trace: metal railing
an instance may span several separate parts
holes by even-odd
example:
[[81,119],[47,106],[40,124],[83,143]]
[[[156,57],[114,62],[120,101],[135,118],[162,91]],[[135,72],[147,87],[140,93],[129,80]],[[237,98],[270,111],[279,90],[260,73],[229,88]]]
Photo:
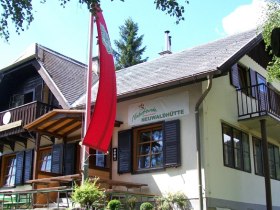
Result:
[[248,86],[250,87],[241,88],[237,89],[237,97],[238,115],[239,119],[244,119],[261,116],[268,115],[268,114],[272,115],[280,120],[280,94],[268,87],[267,85],[263,84],[257,84],[259,85]]

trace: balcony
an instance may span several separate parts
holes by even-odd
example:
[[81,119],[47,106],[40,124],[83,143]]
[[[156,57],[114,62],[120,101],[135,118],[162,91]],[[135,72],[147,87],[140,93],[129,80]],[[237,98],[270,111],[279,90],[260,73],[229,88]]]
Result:
[[268,136],[280,138],[277,131],[280,127],[280,94],[275,91],[266,85],[264,84],[259,84],[251,86],[237,89],[237,101],[238,115],[238,119],[240,123],[245,125],[249,128],[259,131],[260,129],[260,125],[259,120],[264,119],[268,120],[267,121]]
[[31,123],[32,122],[39,117],[53,109],[54,107],[37,101],[22,105],[21,106],[0,112],[0,138],[6,137],[12,135],[18,134],[25,131],[23,127],[27,124]]

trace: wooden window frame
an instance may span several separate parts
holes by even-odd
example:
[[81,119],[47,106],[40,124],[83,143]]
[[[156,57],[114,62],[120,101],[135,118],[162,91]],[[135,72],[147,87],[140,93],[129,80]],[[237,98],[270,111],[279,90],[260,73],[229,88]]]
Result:
[[[278,166],[279,164],[279,147],[273,144],[269,143],[268,144],[268,153],[269,163],[270,177],[271,179],[280,180],[280,174],[277,174],[277,166],[276,157],[277,159],[275,152],[275,150],[278,150]],[[271,147],[273,151],[273,159],[271,160],[269,152],[270,152],[269,147]],[[272,173],[271,168],[272,164],[274,167],[274,173]]]
[[[40,172],[47,173],[51,173],[51,169],[52,153],[52,148],[50,147],[46,147],[44,148],[40,148],[38,154],[38,158],[37,171]],[[49,171],[43,170],[41,170],[42,164],[44,161],[42,160],[42,156],[44,152],[48,153],[46,152],[50,153],[51,158],[47,160],[50,161],[50,169]]]
[[[223,152],[223,156],[224,166],[242,171],[246,172],[251,173],[251,167],[250,152],[249,135],[246,133],[229,125],[225,123],[222,123],[222,134]],[[237,159],[235,150],[239,149],[234,146],[234,131],[235,131],[239,132],[241,137],[240,142],[241,140],[240,149],[240,154],[241,166],[237,166],[236,161]],[[249,154],[249,170],[246,170],[245,166],[244,147],[244,136],[247,136],[248,146],[248,151],[245,152]],[[224,132],[224,127],[228,127],[230,130],[230,145],[226,144],[225,145]],[[226,163],[226,155],[225,148],[228,148],[229,146],[230,151],[229,155],[231,155],[232,161],[232,163]]]
[[[139,152],[139,145],[143,145],[143,143],[139,143],[140,139],[139,135],[140,135],[141,132],[158,130],[162,130],[163,133],[163,124],[161,123],[157,123],[155,124],[147,125],[139,127],[133,129],[133,167],[133,172],[139,172],[152,171],[162,169],[164,168],[164,158],[162,158],[162,163],[160,167],[151,167],[142,169],[138,167],[138,163],[139,159],[137,159],[141,156],[152,156],[152,153],[150,153],[146,155],[140,155]],[[150,146],[151,148],[151,144],[155,141],[150,140]],[[164,152],[162,148],[161,154],[164,156]],[[162,143],[164,144],[164,139],[161,139]]]
[[[275,150],[278,150],[278,156],[279,154],[279,147],[271,143],[268,143],[268,150],[270,146],[273,150],[273,159],[271,160],[269,152],[271,151],[269,149],[268,151],[269,167],[270,177],[271,179],[278,180],[280,181],[280,173],[278,175],[277,170],[277,166],[275,154]],[[254,156],[255,174],[257,175],[264,176],[264,165],[262,161],[262,173],[257,173],[256,169],[255,154],[255,150],[254,152]],[[254,137],[253,138],[253,146],[255,142],[259,141],[260,145],[261,153],[262,156],[263,154],[263,148],[262,143],[260,138]],[[274,167],[274,172],[273,174],[271,168],[272,164]],[[280,163],[278,159],[278,161],[278,166]],[[261,158],[263,162],[263,158],[261,156]],[[278,158],[279,160],[279,157]]]
[[[105,164],[104,167],[100,166],[98,166],[96,165],[96,161],[97,151],[93,149],[90,149],[89,164],[89,168],[97,169],[107,171],[109,171],[111,167],[111,152],[107,153],[109,154],[104,154],[104,160]],[[112,146],[108,147],[111,148],[111,147]]]
[[[15,158],[16,160],[16,154],[8,154],[10,155],[6,155],[2,157],[1,175],[1,186],[6,187],[13,187],[15,186],[16,172],[16,168],[14,172],[14,173],[13,177],[14,175],[14,184],[12,185],[4,185],[5,183],[6,177],[6,173],[9,167],[8,166],[8,160],[12,158]],[[13,166],[16,167],[16,161],[15,161]]]

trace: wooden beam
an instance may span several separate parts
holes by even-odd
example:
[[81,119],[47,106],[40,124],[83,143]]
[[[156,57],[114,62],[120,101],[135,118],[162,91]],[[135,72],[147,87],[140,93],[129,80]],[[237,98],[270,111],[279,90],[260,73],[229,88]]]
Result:
[[[66,120],[71,120],[60,127],[58,127],[55,129],[51,131],[54,132],[59,131],[57,133],[62,130],[63,130],[68,127],[74,123],[75,123],[75,120],[73,119],[68,119]],[[62,120],[65,121],[65,119]]]
[[14,152],[15,145],[15,141],[10,141],[6,138],[2,138],[1,140],[0,138],[0,145],[9,145],[12,151],[13,150]]
[[14,136],[10,136],[6,137],[7,140],[13,142],[20,142],[24,144],[25,148],[27,147],[27,139],[22,137],[18,135],[12,135]]
[[[64,120],[65,119],[62,119],[58,120],[56,122],[52,123],[46,127],[44,127],[44,130],[47,130],[53,127],[54,127],[59,124],[63,122]],[[43,123],[41,124],[43,124],[47,123],[45,122]],[[38,127],[41,125],[37,126]]]
[[70,137],[65,137],[65,140],[68,142],[77,140],[78,141],[82,140],[81,139],[81,135],[78,135]]
[[33,161],[34,159],[33,166],[33,174],[32,179],[37,179],[38,177],[38,154],[40,146],[41,136],[39,133],[36,133],[35,145],[34,152],[34,157]]
[[53,133],[38,129],[36,129],[32,131],[42,134],[40,135],[43,135],[52,136],[58,138],[63,138],[63,136],[56,133]]
[[81,124],[77,124],[77,125],[65,133],[64,136],[66,136],[81,128]]

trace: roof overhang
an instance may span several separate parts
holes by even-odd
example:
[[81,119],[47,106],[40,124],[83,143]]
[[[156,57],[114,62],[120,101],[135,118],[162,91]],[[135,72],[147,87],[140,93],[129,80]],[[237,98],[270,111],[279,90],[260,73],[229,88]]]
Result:
[[[59,109],[55,109],[37,119],[28,125],[24,126],[24,128],[31,132],[31,131],[36,132],[42,135],[53,136],[51,137],[61,138],[68,141],[71,140],[76,140],[81,139],[82,135],[82,129],[85,112],[84,110],[69,110]],[[115,120],[115,127],[118,127],[123,123]]]

